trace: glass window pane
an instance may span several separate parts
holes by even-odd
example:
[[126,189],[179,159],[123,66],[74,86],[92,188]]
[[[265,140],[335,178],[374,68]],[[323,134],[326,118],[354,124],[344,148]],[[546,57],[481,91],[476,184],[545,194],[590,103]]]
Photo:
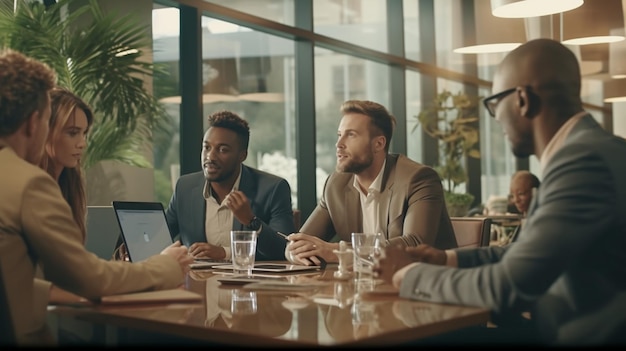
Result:
[[[230,110],[248,121],[251,135],[247,158],[245,164],[285,178],[291,186],[293,206],[297,208],[297,161],[295,157],[295,138],[294,43],[295,42],[208,17],[203,17],[203,105],[204,117],[220,110]],[[206,117],[203,125],[206,130]]]
[[314,31],[320,34],[365,47],[384,52],[388,52],[387,38],[386,7],[386,1],[358,0],[317,0],[313,2],[314,22]]
[[218,5],[226,7],[270,20],[288,25],[294,25],[294,7],[293,0],[257,0],[253,1],[247,0],[204,0],[205,2],[214,3]]
[[422,129],[418,121],[417,117],[422,109],[425,107],[421,100],[421,74],[414,71],[406,71],[406,91],[407,99],[406,110],[407,128],[406,132],[407,142],[407,156],[416,161],[422,163],[423,158],[422,141]]
[[434,1],[436,50],[437,60],[437,66],[459,72],[463,72],[464,60],[463,54],[453,53],[452,49],[462,46],[462,16],[460,2],[457,0],[451,0],[447,1]]
[[[437,80],[438,94],[446,90],[450,92],[455,95],[459,93],[464,92],[464,84],[454,81],[438,78]],[[466,191],[466,183],[459,184],[453,189],[448,189],[447,182],[443,178],[444,189],[456,192],[462,193]],[[439,141],[440,149],[439,156],[440,164],[445,164],[445,155],[442,149],[444,145],[442,141]],[[432,105],[434,102],[430,101],[425,103],[427,107]],[[467,164],[465,162],[464,168],[467,175]],[[453,115],[447,115],[450,116],[455,116]],[[450,187],[453,188],[452,184]]]
[[341,117],[340,108],[343,102],[350,99],[369,100],[379,103],[389,108],[389,90],[388,81],[389,71],[388,66],[319,48],[315,48],[316,112],[316,149],[318,169],[316,173],[317,181],[317,194],[319,198],[323,189],[323,185],[327,175],[335,170],[336,162],[336,151],[337,131]]
[[[497,196],[498,197],[507,196],[509,192],[511,175],[516,171],[516,159],[512,152],[510,142],[504,134],[500,123],[490,116],[481,103],[480,108],[481,161],[481,197],[484,203],[491,197]],[[492,54],[477,55],[478,74],[479,78],[491,81],[498,65],[507,53],[492,53]],[[495,94],[490,88],[480,88],[478,94],[483,98]]]
[[421,60],[420,45],[419,15],[419,9],[418,2],[413,0],[403,0],[404,26],[405,50],[405,57],[411,60],[419,61]]
[[[504,134],[500,123],[490,116],[486,110],[482,107],[480,116],[481,156],[481,184],[482,190],[481,197],[485,203],[491,196],[507,196],[509,192],[510,179],[515,171],[515,158],[511,150],[511,146],[509,140]],[[480,91],[480,96],[487,96],[491,95],[491,89],[482,88]]]
[[152,13],[152,27],[154,60],[155,64],[163,68],[162,73],[155,74],[153,82],[154,95],[163,103],[170,118],[169,127],[156,129],[153,132],[153,146],[155,189],[155,199],[167,206],[180,173],[179,140],[180,104],[179,81],[179,53],[178,45],[180,29],[179,24],[179,9],[171,7],[165,7],[155,4]]

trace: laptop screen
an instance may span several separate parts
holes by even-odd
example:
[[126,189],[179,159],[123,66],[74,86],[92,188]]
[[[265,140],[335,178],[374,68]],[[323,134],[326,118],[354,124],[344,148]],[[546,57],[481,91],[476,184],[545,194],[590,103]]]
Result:
[[131,262],[140,262],[155,254],[159,254],[163,249],[172,244],[172,239],[170,234],[162,204],[157,202],[128,202],[114,201],[113,204],[124,242]]

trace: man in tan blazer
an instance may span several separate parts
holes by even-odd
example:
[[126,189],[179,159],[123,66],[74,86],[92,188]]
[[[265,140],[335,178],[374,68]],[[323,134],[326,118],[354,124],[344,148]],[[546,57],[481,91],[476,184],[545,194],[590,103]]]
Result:
[[[0,199],[0,265],[10,311],[0,311],[10,314],[17,345],[44,344],[54,342],[45,324],[46,310],[49,296],[54,296],[51,283],[60,288],[88,299],[96,299],[105,295],[151,290],[174,288],[182,285],[188,264],[193,260],[187,254],[187,248],[178,244],[167,248],[160,254],[140,263],[133,264],[121,261],[106,261],[87,251],[82,244],[82,235],[56,182],[44,171],[37,166],[43,151],[51,112],[49,93],[55,83],[56,77],[54,72],[44,64],[12,50],[0,51],[0,138]],[[37,264],[42,266],[46,277],[50,282],[34,279]]]
[[351,100],[344,102],[341,108],[342,117],[338,130],[336,171],[327,178],[321,201],[301,228],[301,232],[289,236],[290,243],[285,250],[286,257],[293,262],[303,264],[320,264],[320,258],[330,262],[338,262],[333,250],[338,250],[339,244],[329,242],[339,240],[351,242],[351,232],[381,232],[391,245],[414,246],[425,243],[441,249],[458,247],[445,205],[443,189],[439,175],[430,167],[417,163],[402,155],[388,153],[395,120],[383,105],[369,101]]

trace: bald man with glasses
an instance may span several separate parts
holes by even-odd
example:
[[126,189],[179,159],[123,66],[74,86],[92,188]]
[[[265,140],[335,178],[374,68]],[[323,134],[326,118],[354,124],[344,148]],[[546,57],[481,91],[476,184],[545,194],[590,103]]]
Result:
[[374,269],[379,277],[397,286],[401,297],[423,301],[483,307],[492,309],[494,321],[514,320],[523,311],[530,311],[532,318],[524,328],[484,328],[482,333],[473,330],[456,337],[448,335],[440,341],[447,343],[457,340],[467,345],[472,343],[576,345],[589,344],[601,345],[626,342],[626,190],[626,141],[603,129],[590,114],[583,109],[581,97],[581,75],[577,58],[569,49],[557,41],[537,38],[522,45],[508,54],[497,68],[493,83],[494,95],[485,99],[485,108],[500,122],[516,157],[537,156],[542,167],[542,182],[528,210],[527,219],[516,241],[504,247],[495,246],[461,250],[439,250],[426,245],[409,248],[389,247]]

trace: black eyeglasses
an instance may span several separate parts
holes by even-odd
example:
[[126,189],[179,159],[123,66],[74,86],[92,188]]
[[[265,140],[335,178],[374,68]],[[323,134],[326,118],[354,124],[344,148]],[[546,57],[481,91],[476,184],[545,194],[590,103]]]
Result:
[[483,100],[484,105],[491,117],[495,117],[495,110],[497,105],[500,101],[501,99],[514,92],[517,88],[518,87],[514,87],[488,97]]

